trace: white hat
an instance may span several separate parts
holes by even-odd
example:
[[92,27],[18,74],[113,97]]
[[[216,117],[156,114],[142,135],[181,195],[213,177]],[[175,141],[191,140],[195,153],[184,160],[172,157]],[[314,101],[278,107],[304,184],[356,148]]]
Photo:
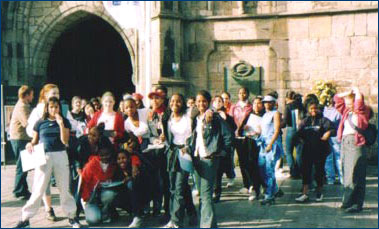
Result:
[[261,101],[264,102],[276,102],[276,99],[273,97],[269,95],[264,96],[264,99]]

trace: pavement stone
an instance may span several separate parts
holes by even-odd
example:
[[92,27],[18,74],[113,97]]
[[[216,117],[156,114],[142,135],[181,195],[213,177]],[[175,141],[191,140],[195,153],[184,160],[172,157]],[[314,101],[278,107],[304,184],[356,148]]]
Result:
[[[285,194],[282,198],[277,198],[275,204],[270,206],[261,206],[258,201],[248,201],[248,194],[239,194],[238,190],[242,187],[242,180],[239,168],[235,169],[237,176],[234,187],[226,188],[226,179],[223,180],[223,190],[221,201],[215,205],[216,214],[219,228],[248,228],[252,227],[261,228],[316,228],[320,227],[325,228],[378,228],[378,166],[369,166],[367,170],[367,179],[366,196],[364,208],[361,213],[352,215],[344,213],[339,207],[341,203],[341,195],[343,188],[341,185],[324,185],[324,201],[319,203],[314,201],[315,197],[315,193],[310,193],[311,202],[304,204],[296,203],[295,199],[301,188],[301,180],[295,180],[289,179],[287,172],[277,175],[278,184]],[[12,193],[15,169],[15,165],[7,165],[1,167],[1,227],[4,228],[14,227],[20,218],[21,209],[26,202],[14,198]],[[59,205],[59,195],[58,188],[52,188],[53,200],[53,206],[59,221],[53,222],[46,220],[43,205],[40,209],[36,216],[30,220],[31,226],[41,228],[57,228],[68,227],[68,223]],[[121,210],[119,219],[115,222],[108,224],[100,225],[99,228],[106,227],[126,227],[131,222],[132,218],[125,212]],[[150,227],[155,228],[165,226],[158,219],[150,216],[144,218],[144,227]],[[28,176],[28,184],[32,188],[33,176],[33,171]],[[86,223],[83,215],[81,215],[80,221],[84,228],[89,226]],[[198,197],[194,197],[195,204],[198,208]]]

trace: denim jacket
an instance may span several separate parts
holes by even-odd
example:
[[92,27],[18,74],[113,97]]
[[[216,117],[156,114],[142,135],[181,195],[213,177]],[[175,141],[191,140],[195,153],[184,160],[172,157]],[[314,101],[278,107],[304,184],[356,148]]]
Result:
[[[234,138],[234,132],[230,128],[226,122],[226,121],[222,119],[218,113],[214,113],[211,123],[206,123],[203,130],[203,136],[206,150],[210,153],[210,157],[219,156],[224,156],[227,154],[231,154],[232,150],[232,142]],[[196,133],[197,118],[195,117],[192,123],[192,135],[188,140],[186,146],[193,157],[196,149],[196,145],[197,131]]]

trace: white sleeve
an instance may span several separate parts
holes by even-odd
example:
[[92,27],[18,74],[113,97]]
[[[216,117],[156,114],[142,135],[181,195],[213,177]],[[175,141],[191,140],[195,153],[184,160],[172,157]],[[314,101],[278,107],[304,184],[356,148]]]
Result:
[[34,126],[39,119],[41,118],[38,113],[38,111],[35,107],[31,113],[28,119],[28,124],[26,128],[27,135],[32,138],[33,136],[33,130]]

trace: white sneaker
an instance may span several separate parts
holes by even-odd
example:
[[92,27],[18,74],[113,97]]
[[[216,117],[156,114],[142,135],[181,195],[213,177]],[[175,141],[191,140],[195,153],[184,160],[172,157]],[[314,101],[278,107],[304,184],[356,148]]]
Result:
[[242,194],[248,194],[249,192],[250,191],[246,188],[244,187],[242,188],[238,191]]
[[322,202],[323,198],[323,194],[321,193],[317,193],[316,196],[316,200],[315,198],[316,202]]
[[298,202],[303,203],[309,201],[309,197],[305,194],[303,194],[294,200],[296,200],[296,202]]
[[257,199],[257,197],[255,193],[253,193],[249,196],[248,200],[251,201],[255,201],[253,200]]
[[199,196],[199,191],[196,189],[195,189],[192,191],[192,195],[195,196]]
[[168,224],[167,224],[162,228],[179,228],[179,226],[175,224],[175,223],[170,220]]
[[234,186],[235,179],[233,178],[229,179],[228,178],[228,182],[226,186],[228,188]]
[[250,186],[249,190],[248,191],[249,194],[252,194],[253,192],[253,186]]
[[134,216],[132,223],[127,227],[130,228],[140,228],[142,225],[142,220],[141,218],[136,216],[135,218]]

